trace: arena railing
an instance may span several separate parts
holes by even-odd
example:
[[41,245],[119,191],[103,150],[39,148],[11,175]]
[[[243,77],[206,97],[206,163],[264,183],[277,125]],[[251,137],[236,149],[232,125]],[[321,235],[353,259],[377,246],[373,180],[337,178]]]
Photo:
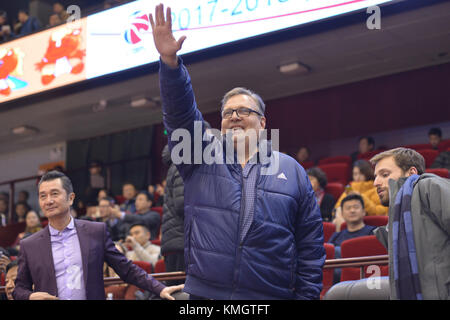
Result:
[[[325,261],[323,269],[343,268],[350,267],[359,267],[361,271],[360,274],[360,279],[364,278],[364,267],[371,265],[387,265],[389,261],[388,255],[380,255],[376,256],[358,257],[352,258],[330,259]],[[168,272],[164,273],[158,273],[150,274],[159,281],[176,280],[182,280],[186,278],[185,272]],[[108,277],[104,278],[104,282],[105,286],[124,284],[124,281],[117,277]],[[0,293],[5,293],[5,287],[0,287]]]

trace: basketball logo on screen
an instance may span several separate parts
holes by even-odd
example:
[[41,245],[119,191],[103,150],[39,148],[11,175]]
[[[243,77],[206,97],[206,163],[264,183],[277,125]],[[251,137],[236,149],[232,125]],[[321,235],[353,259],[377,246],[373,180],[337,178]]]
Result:
[[149,31],[150,25],[148,15],[144,14],[140,11],[135,11],[130,17],[129,23],[126,30],[124,31],[124,35],[125,41],[129,44],[134,45],[138,45],[142,43],[143,37],[143,33]]

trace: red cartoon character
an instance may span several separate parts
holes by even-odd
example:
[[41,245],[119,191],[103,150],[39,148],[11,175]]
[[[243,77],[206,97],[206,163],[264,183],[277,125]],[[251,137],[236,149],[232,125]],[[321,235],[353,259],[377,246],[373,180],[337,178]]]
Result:
[[57,77],[63,74],[71,73],[72,74],[78,74],[82,72],[84,68],[84,64],[83,59],[85,55],[85,50],[81,48],[81,29],[74,29],[64,28],[54,32],[49,40],[49,44],[44,57],[40,62],[36,63],[37,70],[41,71],[41,82],[46,85],[53,81]]
[[19,62],[19,58],[13,49],[4,49],[0,51],[0,95],[9,95],[11,92],[11,88],[9,82],[8,84],[8,79],[11,73],[15,71],[17,66]]

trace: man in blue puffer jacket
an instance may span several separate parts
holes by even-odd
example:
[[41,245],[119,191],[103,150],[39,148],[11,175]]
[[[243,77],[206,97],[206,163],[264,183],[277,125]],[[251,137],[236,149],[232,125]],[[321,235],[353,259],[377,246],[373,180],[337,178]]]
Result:
[[[267,140],[259,139],[255,149],[248,141],[246,134],[253,131],[259,134],[265,127],[264,104],[257,94],[242,88],[236,88],[225,95],[222,106],[222,138],[213,137],[211,144],[204,141],[200,144],[200,155],[208,150],[217,161],[197,161],[199,146],[191,142],[189,150],[183,149],[183,161],[178,161],[177,167],[185,183],[185,259],[187,276],[184,290],[194,297],[213,299],[318,299],[322,288],[322,269],[325,259],[322,220],[312,187],[304,170],[293,158],[271,150],[271,145]],[[194,136],[197,129],[201,128],[201,135],[205,132],[202,115],[197,107],[189,75],[177,53],[186,37],[175,40],[171,30],[170,7],[165,19],[163,4],[156,6],[155,19],[150,15],[155,45],[161,57],[160,70],[160,85],[163,110],[163,122],[169,134],[169,146],[174,164],[175,149],[179,151],[175,140],[179,135],[187,132]],[[236,148],[240,142],[245,142],[245,152],[242,156],[232,153],[230,162],[229,146]]]

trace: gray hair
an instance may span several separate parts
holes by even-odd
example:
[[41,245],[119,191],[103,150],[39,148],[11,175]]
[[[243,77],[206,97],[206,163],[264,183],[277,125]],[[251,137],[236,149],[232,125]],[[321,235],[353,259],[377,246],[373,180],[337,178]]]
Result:
[[221,112],[223,109],[228,100],[232,97],[238,95],[246,95],[250,97],[254,100],[258,107],[261,114],[264,115],[265,113],[265,104],[260,96],[252,91],[248,89],[241,87],[236,87],[225,94],[222,100]]

